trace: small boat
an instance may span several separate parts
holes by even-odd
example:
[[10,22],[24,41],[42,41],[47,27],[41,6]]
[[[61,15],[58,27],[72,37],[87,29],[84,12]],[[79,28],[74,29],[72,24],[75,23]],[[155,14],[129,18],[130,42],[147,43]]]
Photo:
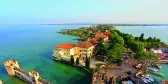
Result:
[[144,78],[140,78],[146,83],[148,83],[148,81]]
[[152,68],[149,68],[149,72],[150,72],[156,75],[163,76],[165,76],[157,70]]
[[153,82],[154,82],[154,78],[153,80],[151,77],[147,77],[145,78]]
[[147,78],[144,79],[148,79],[146,80],[150,83],[154,82],[153,81]]
[[133,82],[129,80],[129,82],[128,80],[129,84],[133,84]]
[[161,68],[161,65],[160,64],[156,64],[157,69],[158,68]]
[[152,81],[144,77],[144,80],[145,78],[148,83],[149,83],[153,82]]
[[158,70],[153,68],[149,68],[149,70],[153,71],[158,72]]

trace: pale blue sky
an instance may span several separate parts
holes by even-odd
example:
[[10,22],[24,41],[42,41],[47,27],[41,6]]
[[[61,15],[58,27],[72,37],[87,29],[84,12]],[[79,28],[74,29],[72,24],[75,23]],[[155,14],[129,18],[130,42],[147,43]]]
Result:
[[168,0],[0,0],[0,23],[2,24],[6,23],[13,24],[26,23],[30,24],[47,23],[168,23]]

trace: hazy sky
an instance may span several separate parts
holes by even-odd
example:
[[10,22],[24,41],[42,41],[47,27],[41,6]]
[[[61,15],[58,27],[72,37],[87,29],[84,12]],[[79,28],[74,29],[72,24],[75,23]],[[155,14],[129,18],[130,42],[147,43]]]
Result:
[[30,24],[35,23],[33,24],[42,23],[168,23],[168,0],[0,0],[0,23],[13,23],[11,24],[20,23],[26,23]]

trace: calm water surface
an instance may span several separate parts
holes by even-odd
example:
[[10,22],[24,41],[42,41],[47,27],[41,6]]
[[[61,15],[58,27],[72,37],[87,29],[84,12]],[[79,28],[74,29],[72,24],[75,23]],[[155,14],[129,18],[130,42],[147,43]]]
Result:
[[89,74],[85,72],[80,69],[74,68],[73,67],[58,63],[52,60],[52,49],[53,49],[55,45],[63,43],[77,43],[74,36],[62,35],[58,33],[56,33],[57,31],[63,28],[77,28],[85,25],[0,25],[0,80],[2,80],[4,84],[25,84],[25,83],[16,78],[7,76],[7,73],[4,68],[3,63],[5,61],[11,59],[16,59],[19,63],[20,67],[26,71],[28,71],[35,70],[39,72],[41,77],[55,84],[90,84],[90,76],[87,75]]
[[[54,46],[63,43],[77,43],[77,41],[72,39],[78,38],[73,36],[64,35],[57,33],[56,32],[64,28],[75,28],[87,26],[89,25],[0,25],[0,80],[1,80],[6,84],[25,84],[24,82],[19,80],[19,79],[13,77],[9,77],[6,72],[3,65],[3,62],[9,59],[16,59],[19,63],[20,67],[26,71],[28,71],[35,70],[39,72],[41,77],[54,83],[55,84],[90,84],[90,76],[88,76],[88,73],[76,68],[62,64],[56,62],[52,60],[52,50]],[[168,33],[168,26],[138,26],[117,26],[115,27],[123,32],[130,33],[131,33],[136,36],[138,36],[142,33],[145,33],[145,36],[155,36],[159,38],[161,38],[162,41],[167,42],[168,42],[168,37],[167,39]],[[159,70],[166,75],[166,78],[168,76],[168,72],[165,70],[168,70],[168,65],[162,65],[163,68]],[[165,78],[154,76],[159,79],[163,79]]]

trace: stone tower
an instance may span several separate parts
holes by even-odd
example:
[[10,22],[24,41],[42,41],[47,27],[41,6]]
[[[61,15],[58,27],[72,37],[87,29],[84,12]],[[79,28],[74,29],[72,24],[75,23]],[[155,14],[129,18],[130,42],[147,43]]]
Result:
[[8,75],[12,76],[16,75],[15,74],[14,68],[20,68],[17,61],[12,59],[10,60],[9,60],[5,62],[4,61],[4,66],[8,74]]
[[32,73],[33,78],[35,82],[35,84],[39,84],[39,80],[38,82],[40,75],[39,77],[39,73],[33,70]]

